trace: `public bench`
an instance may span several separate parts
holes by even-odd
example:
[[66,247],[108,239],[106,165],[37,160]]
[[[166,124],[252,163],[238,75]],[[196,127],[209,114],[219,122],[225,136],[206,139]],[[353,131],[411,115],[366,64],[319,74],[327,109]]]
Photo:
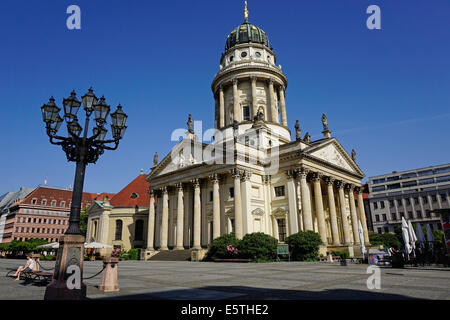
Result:
[[[20,277],[26,281],[38,281],[42,282],[45,281],[49,282],[52,279],[53,273],[49,272],[37,271],[29,271],[25,272],[22,272]],[[6,277],[13,277],[13,276],[17,269],[12,269],[11,267],[6,274]]]

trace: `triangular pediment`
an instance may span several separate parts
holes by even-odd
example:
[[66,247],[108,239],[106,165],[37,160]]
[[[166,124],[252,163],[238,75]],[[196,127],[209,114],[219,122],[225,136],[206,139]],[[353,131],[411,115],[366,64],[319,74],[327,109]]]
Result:
[[313,158],[319,159],[324,162],[332,164],[332,165],[361,176],[364,176],[363,172],[360,169],[337,140],[335,138],[316,145],[311,146],[309,149],[305,150],[306,154]]
[[201,142],[195,140],[189,139],[184,139],[177,144],[177,145],[173,147],[170,153],[166,155],[162,161],[156,166],[152,170],[150,174],[150,178],[152,178],[182,169],[191,166],[201,163],[198,159],[202,160],[202,154],[195,156],[195,153],[202,152],[205,145]]

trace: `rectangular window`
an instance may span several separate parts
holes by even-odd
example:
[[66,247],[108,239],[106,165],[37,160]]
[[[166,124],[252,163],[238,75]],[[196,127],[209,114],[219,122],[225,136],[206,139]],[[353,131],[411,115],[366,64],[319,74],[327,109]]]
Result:
[[432,195],[431,198],[432,198],[432,202],[437,202],[437,196],[436,195]]
[[403,174],[401,175],[402,179],[412,178],[413,177],[417,177],[417,174],[414,172],[410,173]]
[[432,184],[434,183],[434,178],[427,178],[429,179],[425,179],[419,180],[419,184],[421,185]]
[[397,201],[397,206],[400,207],[402,206],[402,202],[399,198]]
[[446,202],[447,200],[446,194],[440,194],[441,200],[441,202]]
[[419,204],[419,199],[420,198],[416,197],[414,199],[414,204]]
[[421,176],[429,175],[433,174],[433,170],[424,170],[426,171],[422,171],[418,172],[418,175]]
[[428,198],[429,197],[426,196],[422,197],[422,200],[424,204],[427,204],[428,202]]
[[387,233],[389,232],[389,228],[388,227],[384,227],[384,232]]
[[394,200],[389,200],[389,204],[392,209],[395,205],[394,204]]
[[408,182],[404,182],[403,181],[402,186],[405,187],[417,186],[417,181],[406,181]]
[[377,184],[385,182],[385,178],[380,178],[382,179],[377,179],[373,180],[372,184],[373,182],[373,184]]
[[285,190],[284,186],[279,186],[274,188],[275,190],[275,196],[278,197],[284,197],[285,195]]
[[394,213],[393,212],[391,217],[393,221],[394,219],[394,221],[397,220],[396,214]]
[[387,177],[386,181],[388,182],[392,181],[396,181],[400,179],[399,176],[394,176],[390,177]]
[[401,187],[400,183],[396,183],[396,184],[387,185],[387,189],[389,190],[401,188]]
[[372,190],[374,192],[383,191],[385,190],[385,186],[384,185],[382,186],[373,187]]
[[410,199],[405,199],[406,206],[407,205],[411,205],[411,203]]
[[417,212],[416,210],[416,214],[418,218],[422,218],[422,213],[419,209]]
[[212,202],[213,200],[213,191],[210,191],[209,196],[209,202]]
[[374,209],[378,209],[378,203],[376,202],[373,203]]
[[248,121],[252,120],[250,118],[250,110],[249,106],[245,106],[244,105],[243,110],[244,121]]
[[413,219],[413,215],[412,211],[408,211],[408,217],[409,219]]
[[280,242],[284,242],[286,237],[286,220],[284,219],[277,219],[278,225],[279,236],[279,240]]
[[383,221],[387,221],[387,216],[388,215],[384,214],[381,216],[383,217]]
[[234,198],[234,187],[231,187],[229,190],[229,196],[230,198]]
[[382,228],[380,227],[378,228],[377,229],[379,234],[383,233],[382,232]]
[[427,218],[431,218],[431,214],[430,210],[426,210],[426,216]]
[[384,201],[381,201],[380,204],[381,208],[385,208],[385,204]]
[[381,221],[380,220],[380,219],[379,215],[375,215],[376,221],[377,222]]

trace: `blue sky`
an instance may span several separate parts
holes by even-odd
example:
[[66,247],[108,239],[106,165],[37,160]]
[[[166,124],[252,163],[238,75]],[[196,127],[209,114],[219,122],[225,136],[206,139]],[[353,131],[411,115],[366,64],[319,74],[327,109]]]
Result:
[[[75,163],[68,163],[62,150],[48,142],[39,108],[52,94],[59,104],[75,88],[80,98],[91,85],[98,96],[104,95],[113,108],[120,102],[129,116],[127,132],[117,151],[106,151],[97,164],[88,166],[85,184],[85,192],[117,192],[137,175],[142,167],[146,173],[152,165],[154,152],[158,151],[161,159],[171,148],[170,136],[173,130],[185,126],[189,112],[207,128],[213,127],[214,103],[210,85],[217,70],[227,35],[243,21],[243,1],[180,0],[167,1],[107,0],[35,1],[1,0],[0,5],[0,95],[2,103],[0,133],[0,194],[24,186],[38,186],[47,176],[49,186],[68,187],[73,181]],[[326,112],[330,129],[348,152],[355,148],[359,165],[368,176],[450,162],[450,118],[450,4],[449,0],[419,1],[344,0],[290,1],[249,0],[250,21],[266,31],[289,82],[286,94],[288,121],[291,131],[298,118],[304,133],[308,131],[315,139],[321,136],[321,114]],[[66,9],[71,3],[81,7],[81,30],[67,30],[66,25]],[[368,30],[366,26],[366,7],[376,3],[381,9],[381,30]]]

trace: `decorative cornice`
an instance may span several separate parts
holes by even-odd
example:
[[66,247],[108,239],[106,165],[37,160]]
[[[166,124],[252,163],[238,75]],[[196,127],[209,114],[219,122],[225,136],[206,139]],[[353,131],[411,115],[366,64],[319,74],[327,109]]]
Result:
[[344,189],[345,185],[345,183],[341,180],[335,180],[335,186],[339,189]]
[[214,184],[218,183],[219,182],[219,178],[217,173],[214,173],[210,175],[209,178],[212,182]]
[[322,178],[323,174],[319,172],[313,172],[311,175],[311,180],[315,182],[320,182],[321,178]]
[[234,179],[240,179],[241,177],[241,170],[237,169],[238,168],[234,168],[230,170],[230,173]]
[[298,169],[298,175],[299,175],[301,179],[306,179],[307,176],[310,172],[310,170],[306,168],[302,167]]

